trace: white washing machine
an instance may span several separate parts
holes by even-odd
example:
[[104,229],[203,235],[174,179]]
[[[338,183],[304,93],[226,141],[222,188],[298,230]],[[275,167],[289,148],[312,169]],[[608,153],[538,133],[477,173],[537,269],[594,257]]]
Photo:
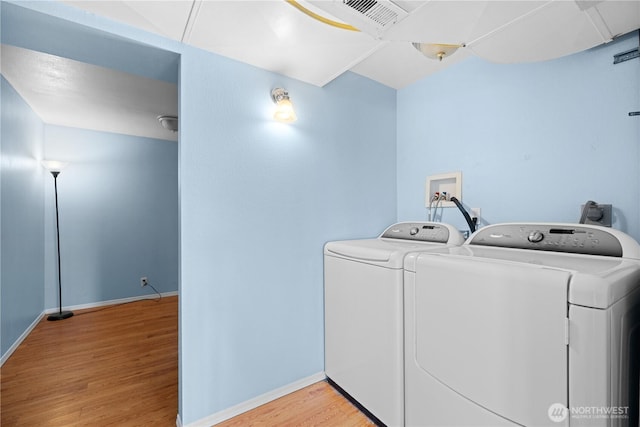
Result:
[[446,246],[463,244],[464,239],[458,230],[448,224],[423,222],[406,222],[392,225],[377,238],[370,239],[328,242],[324,249],[325,297],[325,370],[327,377],[381,422],[389,426],[404,426],[403,338],[403,261],[406,254],[413,251],[424,251]]
[[629,236],[616,230],[596,226],[564,224],[501,224],[486,227],[476,232],[461,246],[407,257],[405,263],[406,426],[412,426],[638,426],[640,319],[640,245]]

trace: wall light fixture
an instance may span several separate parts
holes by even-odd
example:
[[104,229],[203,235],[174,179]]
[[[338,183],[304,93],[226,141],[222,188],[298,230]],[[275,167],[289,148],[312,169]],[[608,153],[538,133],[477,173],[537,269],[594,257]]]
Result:
[[277,121],[285,123],[291,123],[296,121],[297,117],[292,104],[288,93],[285,89],[281,88],[276,88],[271,91],[271,97],[276,106],[273,117]]

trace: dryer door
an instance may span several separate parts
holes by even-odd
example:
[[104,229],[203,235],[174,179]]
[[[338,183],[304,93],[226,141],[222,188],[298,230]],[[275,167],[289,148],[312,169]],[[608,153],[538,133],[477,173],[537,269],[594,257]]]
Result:
[[551,405],[559,403],[567,406],[567,354],[566,337],[567,289],[570,276],[568,272],[517,263],[483,259],[422,254],[417,261],[415,288],[415,347],[414,362],[425,372],[458,394],[460,398],[475,403],[479,411],[487,410],[519,424],[530,426],[551,424],[548,411]]

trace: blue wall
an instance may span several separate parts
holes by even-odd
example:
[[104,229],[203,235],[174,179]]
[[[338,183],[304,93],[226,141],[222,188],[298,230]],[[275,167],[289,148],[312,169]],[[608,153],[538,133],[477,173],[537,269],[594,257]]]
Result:
[[[322,247],[326,241],[339,238],[376,235],[395,218],[395,91],[350,73],[321,89],[196,50],[185,50],[181,68],[181,228],[182,238],[181,333],[182,415],[186,424],[276,388],[323,370],[323,290]],[[299,118],[293,126],[273,122],[270,88],[283,85],[290,93]]]
[[44,209],[43,182],[45,173],[41,165],[43,145],[43,123],[3,77],[0,77],[1,128],[0,141],[1,166],[0,171],[0,218],[1,254],[0,265],[1,317],[0,354],[4,355],[16,341],[42,312],[44,300],[44,226],[43,221]]
[[[60,212],[61,267],[63,286],[63,306],[78,305],[155,293],[151,288],[140,288],[140,277],[145,276],[159,292],[178,291],[178,147],[175,142],[55,126],[45,125],[44,158],[68,161],[70,165],[58,176],[58,192]],[[46,281],[45,306],[49,308],[58,306],[56,250],[55,243],[55,205],[52,178],[46,184],[45,222],[46,228]]]
[[[499,65],[472,58],[398,91],[398,220],[425,218],[424,197],[425,180],[428,175],[459,170],[463,172],[463,203],[468,207],[481,207],[483,224],[512,221],[550,221],[577,222],[580,216],[580,205],[589,199],[602,203],[612,203],[614,208],[614,226],[640,239],[640,118],[628,116],[628,112],[640,109],[640,61],[635,60],[613,65],[613,55],[637,47],[638,39],[636,32],[609,44],[557,60],[533,64]],[[443,220],[467,229],[462,216],[455,208],[445,209]]]

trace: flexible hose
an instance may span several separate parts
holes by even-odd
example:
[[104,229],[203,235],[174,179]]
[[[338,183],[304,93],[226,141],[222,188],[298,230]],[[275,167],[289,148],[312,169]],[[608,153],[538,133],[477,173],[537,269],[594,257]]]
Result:
[[475,232],[476,228],[475,224],[467,212],[463,207],[459,200],[455,197],[451,197],[450,200],[456,205],[463,215],[466,221],[469,226],[471,233]]
[[317,14],[303,6],[295,0],[285,0],[285,1],[310,17],[328,25],[336,27],[342,29],[352,31],[361,32],[356,27],[329,19]]
[[[437,221],[437,218],[438,208],[441,204],[441,200],[443,199],[438,198],[436,202],[435,207],[433,218],[434,221]],[[441,212],[441,220],[442,218],[442,210]]]

